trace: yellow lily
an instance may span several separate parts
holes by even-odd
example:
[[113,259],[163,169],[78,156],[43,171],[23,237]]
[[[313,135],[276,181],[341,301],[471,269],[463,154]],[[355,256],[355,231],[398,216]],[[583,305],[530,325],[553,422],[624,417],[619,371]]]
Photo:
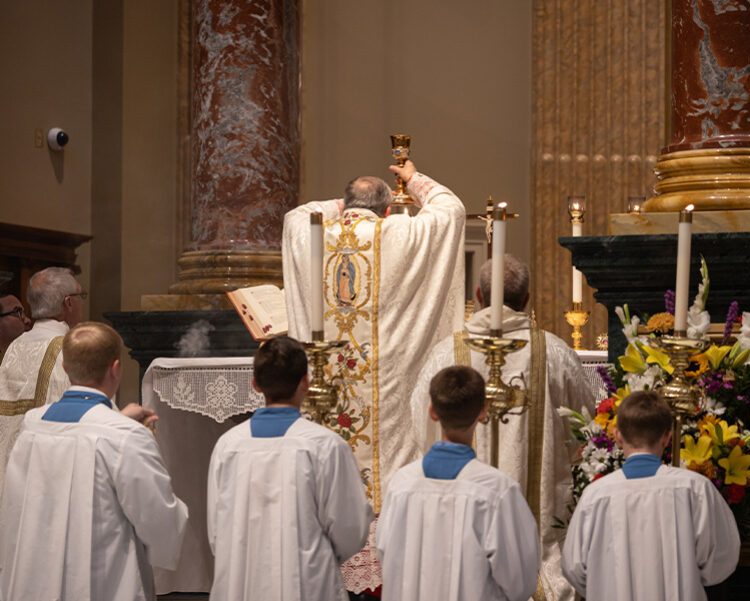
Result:
[[685,460],[688,466],[691,467],[700,465],[711,457],[711,448],[713,444],[710,436],[700,436],[697,443],[691,434],[683,436],[684,446],[680,451],[680,455],[681,459]]
[[717,370],[725,356],[728,354],[732,347],[727,345],[718,347],[713,343],[704,353],[711,365],[712,369]]
[[725,420],[720,420],[715,423],[707,422],[704,425],[705,432],[709,435],[714,444],[725,444],[732,439],[739,438],[738,428],[736,424],[729,426]]
[[666,353],[652,347],[644,345],[643,348],[647,354],[646,362],[651,364],[656,363],[666,372],[671,375],[674,370],[669,361],[669,357]]
[[636,347],[631,342],[626,349],[626,355],[620,356],[619,361],[621,366],[624,371],[634,373],[642,373],[648,368],[641,354]]
[[610,417],[609,412],[605,413],[597,414],[594,419],[595,423],[602,427],[603,430],[606,430]]
[[631,390],[629,384],[625,384],[625,386],[617,389],[613,396],[616,398],[615,404],[617,408],[624,398],[631,394]]
[[741,448],[738,444],[732,450],[728,457],[719,459],[718,464],[726,470],[725,477],[725,485],[736,484],[743,486],[747,485],[748,476],[750,473],[750,455],[744,455]]

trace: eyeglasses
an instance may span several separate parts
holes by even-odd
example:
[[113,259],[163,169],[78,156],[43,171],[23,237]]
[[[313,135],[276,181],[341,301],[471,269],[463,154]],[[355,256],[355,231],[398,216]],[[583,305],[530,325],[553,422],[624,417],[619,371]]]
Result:
[[88,295],[88,293],[84,291],[81,291],[83,292],[68,294],[69,295],[65,295],[69,297],[76,296],[80,296],[82,300],[86,300]]
[[25,317],[25,310],[21,307],[16,307],[8,312],[0,313],[0,317],[10,316],[12,315],[24,321]]

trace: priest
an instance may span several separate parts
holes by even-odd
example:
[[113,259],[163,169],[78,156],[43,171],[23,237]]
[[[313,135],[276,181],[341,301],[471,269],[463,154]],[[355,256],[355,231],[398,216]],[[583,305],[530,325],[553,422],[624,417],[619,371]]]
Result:
[[[388,216],[393,193],[383,179],[361,176],[348,184],[343,199],[306,203],[285,215],[282,251],[285,289],[290,335],[301,340],[311,339],[311,276],[310,213],[322,212],[324,224],[324,333],[327,340],[347,340],[347,347],[331,359],[327,374],[341,382],[338,405],[326,425],[346,439],[354,452],[369,498],[377,515],[390,477],[400,467],[416,459],[419,451],[409,434],[412,428],[409,398],[412,384],[433,344],[462,325],[464,278],[463,250],[465,207],[453,192],[418,171],[410,160],[402,167],[391,165],[391,170],[407,184],[407,191],[421,209],[415,217],[402,214]],[[342,567],[347,588],[355,592],[378,587],[382,579],[374,547],[374,531],[372,527],[367,547]]]
[[81,321],[83,303],[86,294],[69,269],[60,267],[50,267],[36,273],[30,278],[27,293],[32,316],[36,320],[31,330],[23,333],[10,344],[4,355],[0,371],[0,484],[1,488],[10,451],[20,430],[24,413],[30,409],[57,401],[70,384],[62,365],[61,351],[63,338],[69,329]]
[[[571,498],[571,462],[574,458],[575,446],[568,443],[570,436],[567,422],[556,412],[559,407],[568,407],[579,411],[584,407],[593,412],[594,400],[577,355],[558,337],[535,327],[524,310],[529,300],[529,268],[513,255],[505,254],[504,299],[502,329],[505,337],[530,341],[523,349],[506,355],[502,380],[528,389],[530,409],[522,414],[508,416],[508,423],[499,423],[499,469],[518,481],[538,524],[542,550],[542,564],[539,583],[534,599],[573,601],[575,592],[561,572],[562,530],[555,527],[557,518],[566,519]],[[411,401],[415,428],[414,433],[418,446],[426,451],[441,436],[428,419],[430,381],[437,372],[450,365],[470,365],[487,377],[489,372],[484,355],[468,348],[466,336],[489,336],[491,293],[491,260],[481,267],[477,300],[482,308],[467,321],[465,328],[439,343],[428,358],[415,385]],[[480,424],[476,431],[475,447],[479,460],[490,463],[490,426]]]

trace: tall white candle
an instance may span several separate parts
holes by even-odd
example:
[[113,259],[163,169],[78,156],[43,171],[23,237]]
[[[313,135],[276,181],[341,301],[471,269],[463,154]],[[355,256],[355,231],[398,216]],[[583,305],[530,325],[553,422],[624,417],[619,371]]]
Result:
[[311,234],[310,238],[311,242],[311,323],[313,332],[323,332],[323,312],[323,216],[321,212],[312,212],[310,216]]
[[679,220],[675,296],[675,334],[684,334],[687,329],[687,322],[691,244],[692,214],[694,207],[691,203],[680,212]]
[[[575,303],[582,303],[582,273],[577,268],[573,267],[572,292],[572,301]],[[573,221],[572,224],[572,237],[578,237],[582,236],[582,222]]]
[[502,319],[504,295],[504,262],[506,231],[506,211],[507,203],[502,202],[493,210],[492,253],[491,305],[490,330],[502,330]]

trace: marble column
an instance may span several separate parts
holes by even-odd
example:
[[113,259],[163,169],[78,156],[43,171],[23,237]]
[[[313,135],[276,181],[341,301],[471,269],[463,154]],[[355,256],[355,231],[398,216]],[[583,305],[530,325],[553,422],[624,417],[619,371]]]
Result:
[[677,211],[692,202],[698,210],[750,209],[750,6],[746,0],[672,0],[671,29],[671,134],[669,142],[655,167],[659,180],[655,187],[657,195],[645,204],[646,211]]
[[219,293],[239,287],[269,282],[281,284],[281,262],[280,247],[284,213],[297,205],[299,189],[300,138],[299,133],[299,0],[194,0],[191,4],[192,28],[191,32],[190,191],[189,237],[179,261],[178,282],[169,289],[173,293]]

